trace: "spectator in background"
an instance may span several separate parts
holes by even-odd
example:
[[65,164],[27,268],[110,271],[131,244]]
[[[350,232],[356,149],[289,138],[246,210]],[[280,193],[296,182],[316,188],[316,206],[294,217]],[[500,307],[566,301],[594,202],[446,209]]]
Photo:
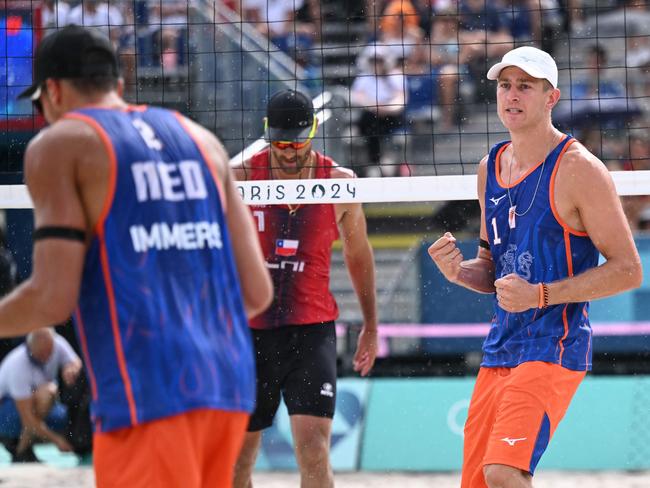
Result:
[[494,57],[506,52],[510,49],[512,38],[506,26],[501,19],[499,10],[495,7],[494,2],[489,2],[485,0],[461,0],[459,4],[459,11],[461,15],[461,29],[466,32],[467,37],[471,38],[481,46],[485,46],[488,40],[490,50],[486,53],[490,57]]
[[161,63],[165,70],[173,70],[185,63],[182,57],[185,50],[184,43],[187,30],[188,19],[187,15],[189,6],[193,0],[189,0],[189,2],[180,2],[176,0],[153,0],[149,12],[151,25],[159,26],[158,32],[160,37]]
[[[410,0],[390,0],[383,11],[379,21],[379,27],[376,37],[380,43],[391,47],[394,57],[398,59],[403,59],[408,57],[415,46],[421,43],[423,37],[423,33],[420,27],[420,21],[418,11]],[[371,33],[371,37],[375,34],[376,33]]]
[[70,11],[70,6],[65,0],[43,0],[41,6],[41,28],[46,29],[50,29],[60,27],[67,25],[67,17]]
[[437,12],[433,20],[432,30],[430,36],[430,55],[432,71],[439,78],[438,93],[442,109],[442,118],[443,130],[451,129],[455,121],[459,119],[459,105],[460,77],[468,73],[468,63],[471,58],[472,50],[469,44],[463,42],[460,30],[459,16],[454,8],[448,8]]
[[559,0],[566,14],[567,31],[570,32],[573,30],[580,30],[585,18],[584,0]]
[[645,97],[650,96],[650,31],[648,27],[650,24],[650,4],[646,1],[628,1],[626,2],[625,18],[627,23],[627,16],[636,20],[626,31],[626,53],[625,64],[628,74],[628,82],[630,89],[631,95],[639,97]]
[[587,130],[594,128],[612,130],[624,130],[631,121],[642,113],[642,109],[637,100],[627,97],[625,87],[619,80],[626,75],[620,69],[607,67],[610,65],[605,49],[599,45],[592,45],[586,51],[584,57],[585,61],[584,68],[580,70],[575,70],[570,88],[571,102],[558,106],[554,113],[554,121],[562,127],[570,127],[574,130],[581,128]]
[[[67,18],[67,24],[97,28],[111,40],[118,53],[126,90],[135,90],[135,38],[134,25],[133,2],[120,3],[121,9],[102,0],[84,0],[71,10]],[[131,27],[127,30],[127,25]]]
[[541,45],[542,34],[541,7],[539,0],[504,0],[502,6],[499,10],[499,14],[508,30],[516,45],[533,44],[538,47]]
[[439,118],[439,111],[438,85],[436,77],[432,72],[429,49],[423,44],[414,48],[404,63],[404,73],[407,89],[405,113],[405,122],[416,132],[420,131],[413,126],[421,122],[433,122]]
[[305,5],[305,0],[242,0],[242,16],[243,20],[250,22],[264,35],[268,37],[277,47],[290,54],[297,50],[309,50],[313,44],[315,30],[314,23],[301,21],[297,18],[297,14]]
[[562,2],[559,0],[539,0],[539,6],[541,9],[541,43],[542,49],[552,54],[554,50],[556,41],[565,36],[569,30],[568,23],[568,15],[566,9],[562,7]]
[[622,84],[610,76],[607,69],[608,65],[608,59],[606,50],[600,44],[595,44],[587,48],[585,64],[585,69],[577,73],[571,86],[571,99],[596,99],[625,97],[625,89]]
[[64,452],[72,451],[72,447],[64,436],[54,431],[65,429],[67,421],[67,412],[65,407],[57,401],[58,388],[57,377],[59,373],[66,384],[71,385],[75,382],[81,370],[81,361],[68,343],[50,328],[44,328],[33,331],[28,335],[25,343],[20,345],[5,358],[0,365],[0,434],[3,438],[3,443],[12,455],[13,462],[39,462],[32,449],[35,440],[45,440],[51,442]]
[[396,66],[396,61],[389,47],[381,44],[374,44],[366,47],[359,57],[358,63],[360,71],[351,88],[351,99],[353,104],[361,108],[361,114],[358,124],[360,133],[365,137],[369,160],[370,164],[379,166],[381,162],[382,150],[382,142],[393,132],[403,126],[404,121],[403,117],[406,103],[406,91],[404,75]]
[[501,56],[513,48],[513,39],[511,34],[501,18],[499,12],[493,3],[485,0],[461,0],[459,5],[460,19],[460,35],[467,50],[467,62],[472,75],[481,89],[477,91],[481,98],[489,98],[494,96],[493,90],[489,90],[483,76],[485,66]]
[[111,39],[115,47],[119,47],[124,21],[123,16],[119,9],[106,2],[99,0],[83,0],[69,12],[67,19],[67,25],[72,24],[89,27],[95,27]]

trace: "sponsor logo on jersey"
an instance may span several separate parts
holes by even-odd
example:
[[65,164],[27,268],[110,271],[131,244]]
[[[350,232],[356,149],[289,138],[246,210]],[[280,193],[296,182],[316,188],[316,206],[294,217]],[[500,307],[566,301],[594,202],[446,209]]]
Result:
[[497,197],[493,197],[489,199],[494,205],[498,205],[501,200],[507,196],[506,194],[505,194],[500,197],[496,198]]
[[299,244],[299,240],[278,239],[276,240],[275,253],[277,255],[286,257],[289,256],[295,256],[297,253]]
[[514,447],[516,443],[522,441],[527,440],[527,438],[513,438],[505,437],[500,440],[506,442],[509,446]]
[[326,396],[332,398],[334,395],[333,389],[333,385],[328,382],[324,382],[319,393],[323,396]]

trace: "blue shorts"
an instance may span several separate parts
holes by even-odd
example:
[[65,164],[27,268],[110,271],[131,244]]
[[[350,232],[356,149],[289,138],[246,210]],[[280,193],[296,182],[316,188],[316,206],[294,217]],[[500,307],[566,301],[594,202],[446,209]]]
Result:
[[[17,410],[16,405],[13,399],[9,397],[5,397],[0,402],[0,436],[7,438],[16,438],[20,437],[22,426],[19,414]],[[47,426],[51,429],[57,431],[62,431],[66,428],[67,422],[67,407],[61,403],[57,401],[53,405],[45,421]]]

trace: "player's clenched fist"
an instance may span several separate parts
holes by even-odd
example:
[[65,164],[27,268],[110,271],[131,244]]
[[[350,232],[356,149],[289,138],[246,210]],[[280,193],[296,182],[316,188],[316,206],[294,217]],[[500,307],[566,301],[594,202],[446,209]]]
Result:
[[505,276],[495,281],[496,293],[496,297],[500,307],[508,312],[516,313],[525,311],[538,306],[539,300],[539,293],[538,285],[532,284],[513,273]]
[[452,282],[456,282],[461,269],[460,264],[463,260],[463,256],[460,250],[456,245],[456,238],[449,232],[447,232],[428,248],[428,252],[431,258],[446,278]]

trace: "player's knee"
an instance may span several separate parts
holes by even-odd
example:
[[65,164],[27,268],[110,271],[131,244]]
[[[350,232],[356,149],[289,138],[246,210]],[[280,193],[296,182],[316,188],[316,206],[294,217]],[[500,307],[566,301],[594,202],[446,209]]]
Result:
[[509,466],[495,464],[491,465],[488,465],[483,468],[484,476],[486,482],[489,488],[505,488],[525,486],[521,483],[526,483],[530,477],[520,470],[516,468]]
[[308,470],[317,469],[320,467],[327,466],[329,462],[329,440],[327,437],[319,436],[313,436],[295,445],[296,455],[302,468]]

